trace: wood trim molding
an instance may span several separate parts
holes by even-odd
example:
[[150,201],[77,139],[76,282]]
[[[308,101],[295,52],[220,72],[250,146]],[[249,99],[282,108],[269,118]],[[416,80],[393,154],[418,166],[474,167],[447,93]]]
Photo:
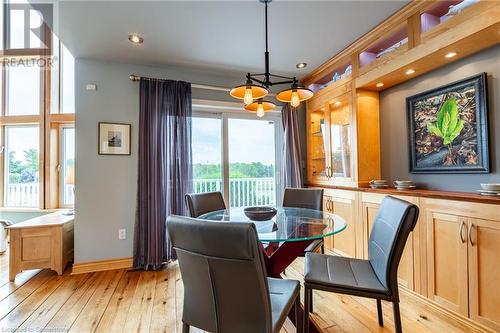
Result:
[[78,263],[73,264],[72,274],[80,274],[101,271],[132,268],[132,257],[128,257],[124,258],[121,258],[104,260]]
[[344,49],[315,69],[302,80],[307,85],[313,82],[324,74],[329,70],[352,54],[359,52],[383,36],[396,27],[406,23],[406,21],[412,16],[421,13],[427,8],[433,5],[436,1],[429,1],[413,0],[393,15],[381,23],[376,27],[352,43]]

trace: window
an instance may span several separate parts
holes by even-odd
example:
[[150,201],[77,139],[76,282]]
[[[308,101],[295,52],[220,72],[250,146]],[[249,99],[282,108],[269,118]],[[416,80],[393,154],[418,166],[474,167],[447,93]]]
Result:
[[5,71],[6,79],[6,115],[31,115],[40,114],[40,69],[38,66],[18,65],[13,64],[11,65],[6,65]]
[[60,83],[61,91],[61,109],[60,113],[75,113],[75,71],[74,57],[65,46],[61,43],[61,85]]
[[229,111],[217,114],[205,112],[195,112],[192,123],[193,178],[193,190],[197,193],[213,191],[221,191],[227,204],[231,207],[239,207],[257,205],[274,205],[280,196],[279,189],[275,185],[280,183],[279,173],[281,162],[280,152],[282,127],[279,115],[266,115],[264,119],[256,119],[255,115]]
[[193,188],[196,193],[210,192],[217,191],[222,191],[222,165],[221,161],[222,157],[222,122],[220,118],[193,117],[192,122],[192,141],[193,173]]
[[10,207],[38,207],[40,198],[39,193],[39,172],[40,168],[39,151],[39,130],[38,126],[5,126],[5,155],[7,160],[4,179],[4,188],[5,192],[4,197],[4,205]]
[[276,163],[275,142],[275,121],[252,119],[228,119],[229,169],[229,201],[231,207],[235,207],[255,205],[272,205],[276,204],[276,190],[275,167]]
[[61,141],[62,145],[60,161],[61,161],[61,173],[60,183],[62,184],[62,188],[60,192],[61,196],[61,206],[70,206],[74,204],[75,169],[75,131],[74,127],[62,127],[61,133],[62,137]]

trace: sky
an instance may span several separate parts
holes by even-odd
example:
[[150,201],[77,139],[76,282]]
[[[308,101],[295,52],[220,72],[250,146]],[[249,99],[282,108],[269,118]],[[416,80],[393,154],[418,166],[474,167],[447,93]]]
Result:
[[[274,124],[266,120],[242,119],[228,119],[228,126],[229,158],[229,163],[238,162],[246,163],[259,162],[266,164],[274,164],[275,157],[274,130]],[[217,164],[221,163],[221,132],[222,120],[215,118],[193,118],[192,129],[193,141],[192,145],[193,153],[193,163]]]

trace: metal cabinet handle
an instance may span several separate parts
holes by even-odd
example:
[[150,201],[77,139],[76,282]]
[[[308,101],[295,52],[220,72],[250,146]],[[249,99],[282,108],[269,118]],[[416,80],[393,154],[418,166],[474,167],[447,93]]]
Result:
[[326,174],[327,178],[331,178],[331,168],[332,167],[328,166],[326,168]]
[[468,233],[469,243],[470,241],[471,246],[474,246],[475,245],[472,239],[472,230],[474,227],[475,226],[471,223],[469,226]]
[[460,226],[459,233],[460,238],[463,244],[464,243],[466,242],[466,239],[464,235],[463,234],[464,229],[465,225],[465,223],[466,222],[462,221]]
[[333,212],[334,206],[334,204],[332,200],[330,200],[330,211]]

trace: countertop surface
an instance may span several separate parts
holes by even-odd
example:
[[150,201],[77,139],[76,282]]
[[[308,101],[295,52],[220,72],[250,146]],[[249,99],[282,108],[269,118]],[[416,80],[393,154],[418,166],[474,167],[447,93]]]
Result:
[[10,229],[27,228],[46,226],[53,226],[62,225],[69,222],[73,221],[76,215],[66,215],[70,210],[61,210],[41,216],[29,219],[25,221],[17,223],[6,228]]
[[364,192],[394,195],[398,195],[430,198],[474,202],[500,205],[500,195],[496,196],[487,196],[471,192],[462,192],[442,191],[422,189],[406,190],[398,190],[394,188],[378,189],[359,187],[340,186],[328,185],[312,184],[306,183],[306,187],[318,187],[328,189],[334,189],[355,191]]

